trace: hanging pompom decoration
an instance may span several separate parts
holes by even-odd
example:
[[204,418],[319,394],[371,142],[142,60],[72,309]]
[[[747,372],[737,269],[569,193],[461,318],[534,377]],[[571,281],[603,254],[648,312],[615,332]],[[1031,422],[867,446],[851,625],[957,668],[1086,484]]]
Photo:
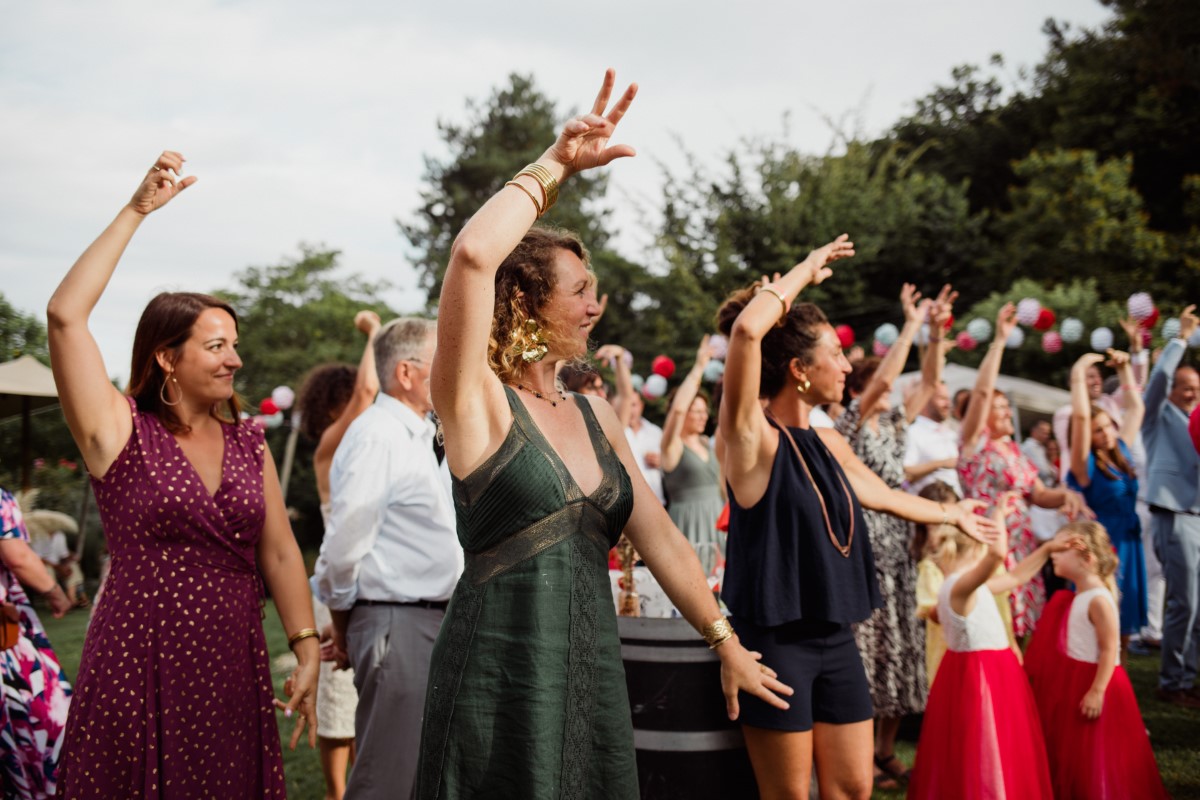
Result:
[[1144,319],[1139,321],[1139,325],[1143,328],[1148,330],[1153,328],[1157,323],[1159,319],[1159,311],[1156,306],[1152,310],[1149,316]]
[[1112,347],[1114,339],[1112,330],[1107,327],[1098,327],[1092,331],[1090,339],[1090,346],[1092,350],[1099,352],[1103,352]]
[[280,408],[272,398],[265,398],[260,403],[259,411],[264,416],[270,416],[279,412]]
[[958,348],[968,352],[974,350],[978,345],[976,339],[967,331],[962,331],[957,334],[955,341]]
[[285,385],[282,385],[275,388],[271,394],[271,398],[279,410],[288,410],[293,405],[295,398],[295,393],[291,388]]
[[1147,328],[1141,328],[1140,331],[1142,339],[1142,344],[1144,348],[1149,349],[1152,343],[1152,332]]
[[1041,304],[1036,298],[1024,298],[1017,304],[1016,315],[1017,320],[1021,325],[1030,326],[1035,324],[1041,309]]
[[1084,324],[1079,319],[1073,318],[1065,318],[1060,327],[1060,333],[1063,341],[1067,343],[1074,343],[1081,340],[1084,332]]
[[873,342],[872,349],[873,354],[878,357],[882,357],[886,355],[890,348],[890,347],[877,339]]
[[852,329],[849,325],[842,324],[835,327],[835,331],[842,349],[847,349],[853,346],[855,341],[854,333]]
[[1175,317],[1171,317],[1164,322],[1161,333],[1164,339],[1168,340],[1179,337],[1180,332],[1180,323],[1179,319]]
[[1006,348],[1011,349],[1017,349],[1021,347],[1025,340],[1025,335],[1023,330],[1019,327],[1014,327],[1007,339],[1005,343]]
[[267,429],[272,429],[280,427],[284,421],[284,415],[281,410],[271,414],[258,417],[260,421]]
[[641,390],[643,396],[649,399],[654,399],[662,397],[666,393],[667,387],[667,379],[660,374],[656,373],[646,378]]
[[723,376],[725,369],[725,364],[721,361],[714,359],[706,363],[703,373],[703,379],[708,382],[713,383],[717,381]]
[[877,328],[874,334],[874,338],[877,343],[881,343],[885,348],[890,346],[895,343],[899,334],[898,328],[893,323],[884,323]]
[[709,337],[709,347],[713,358],[724,361],[728,353],[728,339],[724,336],[720,334],[714,334]]
[[631,385],[635,392],[641,390],[644,384],[644,378],[639,374],[631,374]]
[[669,378],[674,374],[675,368],[675,364],[673,360],[667,356],[663,355],[659,355],[654,358],[652,362],[652,374],[662,376],[665,384],[665,379]]
[[928,323],[925,323],[919,328],[915,337],[915,340],[918,346],[923,347],[927,346],[929,344],[930,334],[930,328]]
[[1042,341],[1042,348],[1046,353],[1053,354],[1060,352],[1063,344],[1060,333],[1049,331],[1043,334]]
[[1138,292],[1131,295],[1128,300],[1127,305],[1129,316],[1140,322],[1150,316],[1154,309],[1154,305],[1151,296],[1145,292]]
[[1048,331],[1052,328],[1056,321],[1056,315],[1052,310],[1043,307],[1039,312],[1038,316],[1033,326],[1037,331]]
[[976,318],[967,323],[966,332],[978,343],[988,341],[992,336],[993,331],[991,323],[987,320],[982,318]]

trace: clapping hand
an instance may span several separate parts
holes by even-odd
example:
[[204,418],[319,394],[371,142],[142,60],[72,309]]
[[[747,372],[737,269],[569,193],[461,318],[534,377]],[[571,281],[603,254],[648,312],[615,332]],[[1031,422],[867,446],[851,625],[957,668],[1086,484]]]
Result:
[[180,177],[185,160],[181,154],[173,151],[164,151],[146,175],[131,199],[129,205],[132,210],[141,215],[145,216],[163,206],[185,189],[197,181],[196,176]]
[[630,84],[613,108],[606,113],[615,83],[615,70],[608,69],[590,113],[578,115],[567,122],[558,138],[544,156],[564,166],[564,179],[575,173],[606,165],[618,158],[636,156],[634,148],[628,145],[609,146],[609,141],[616,127],[627,111],[637,93],[637,84]]

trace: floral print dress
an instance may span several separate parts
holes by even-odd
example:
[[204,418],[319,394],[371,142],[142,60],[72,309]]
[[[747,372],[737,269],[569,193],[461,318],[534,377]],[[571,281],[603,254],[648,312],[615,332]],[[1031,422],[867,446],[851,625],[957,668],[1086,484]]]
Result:
[[[1009,536],[1009,552],[1004,565],[1010,571],[1023,559],[1036,550],[1039,544],[1033,530],[1029,510],[1038,475],[1037,468],[1011,439],[991,439],[985,432],[982,436],[983,443],[973,456],[961,455],[958,466],[959,477],[966,497],[987,503],[986,513],[990,514],[998,498],[1006,492],[1016,492],[1017,496],[1006,519]],[[1018,639],[1033,633],[1045,603],[1045,588],[1041,573],[1029,582],[1014,589],[1010,596],[1013,632]]]
[[[3,682],[3,700],[0,704],[0,780],[4,797],[32,798],[36,800],[54,795],[57,784],[57,763],[65,727],[72,690],[28,597],[12,572],[0,560],[0,600],[15,604],[19,612],[20,636],[15,646],[0,653],[0,676]],[[29,543],[29,538],[17,502],[9,492],[0,488],[0,539],[16,539]]]

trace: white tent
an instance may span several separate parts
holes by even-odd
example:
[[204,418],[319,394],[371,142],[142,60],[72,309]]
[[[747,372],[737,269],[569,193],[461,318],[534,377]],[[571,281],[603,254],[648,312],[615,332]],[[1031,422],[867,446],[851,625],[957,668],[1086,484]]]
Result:
[[[1059,408],[1070,403],[1070,395],[1067,390],[1025,379],[1000,374],[997,378],[996,387],[1007,395],[1017,417],[1016,424],[1017,430],[1021,431],[1020,417],[1022,413],[1031,417],[1051,416]],[[961,389],[973,389],[978,370],[955,364],[946,364],[943,371],[943,379],[952,395]],[[921,380],[919,371],[902,374],[893,387],[892,398],[894,403],[900,403],[905,389],[913,382]]]

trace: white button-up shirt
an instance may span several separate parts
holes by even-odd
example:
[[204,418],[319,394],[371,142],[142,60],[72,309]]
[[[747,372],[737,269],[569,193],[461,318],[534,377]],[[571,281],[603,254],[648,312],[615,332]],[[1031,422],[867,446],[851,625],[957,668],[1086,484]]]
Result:
[[665,503],[665,498],[662,473],[660,469],[648,467],[645,462],[645,458],[648,453],[657,453],[661,455],[661,442],[663,433],[661,428],[648,420],[642,419],[640,427],[636,432],[632,427],[625,428],[625,435],[641,472],[647,483],[661,503]]
[[397,602],[448,600],[463,569],[463,553],[457,539],[452,500],[432,447],[434,425],[394,398],[380,392],[372,406],[352,422],[335,454],[330,475],[332,508],[311,584],[314,594],[332,610],[349,610],[358,599]]
[[[906,448],[903,463],[905,467],[911,467],[935,461],[959,458],[959,434],[946,424],[937,422],[920,414],[908,428]],[[910,484],[908,490],[916,495],[927,485],[940,480],[951,486],[961,498],[962,491],[957,472],[951,468],[939,468],[921,479]]]

